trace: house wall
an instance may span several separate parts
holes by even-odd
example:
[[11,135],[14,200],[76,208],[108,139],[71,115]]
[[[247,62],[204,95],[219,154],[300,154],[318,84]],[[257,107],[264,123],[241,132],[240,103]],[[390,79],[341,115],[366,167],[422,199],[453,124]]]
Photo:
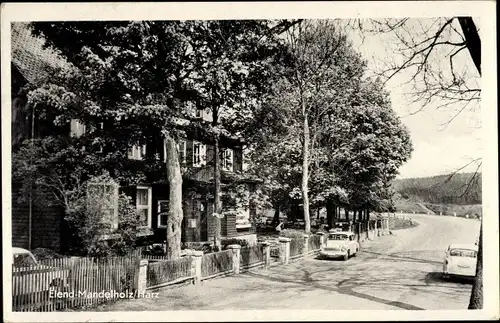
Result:
[[29,206],[27,202],[21,203],[17,201],[20,196],[19,190],[13,185],[12,188],[12,215],[11,219],[12,235],[12,246],[21,248],[30,249],[29,242]]
[[[18,186],[14,184],[12,187],[12,246],[28,249],[45,248],[51,249],[56,252],[61,253],[61,227],[64,216],[63,208],[58,206],[51,194],[46,191],[40,190],[38,192],[39,196],[33,195],[34,198],[39,198],[37,202],[32,203],[31,218],[31,247],[29,243],[29,203],[27,199],[20,201],[19,198],[21,194]],[[40,195],[43,195],[43,203],[41,203]]]

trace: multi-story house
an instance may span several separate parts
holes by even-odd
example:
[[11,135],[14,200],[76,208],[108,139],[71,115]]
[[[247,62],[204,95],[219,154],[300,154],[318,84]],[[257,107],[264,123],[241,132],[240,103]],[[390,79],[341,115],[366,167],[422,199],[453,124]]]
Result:
[[[38,85],[46,75],[45,66],[54,67],[65,62],[54,53],[42,47],[44,41],[31,35],[25,24],[13,24],[12,33],[12,148],[14,152],[24,139],[43,136],[54,132],[63,133],[75,137],[84,135],[91,127],[83,121],[76,119],[64,126],[38,125],[35,111],[26,109],[26,95],[22,90],[26,84]],[[179,162],[185,171],[183,178],[183,208],[184,216],[182,234],[182,242],[200,242],[211,241],[214,235],[215,221],[213,214],[213,168],[214,153],[213,144],[206,140],[198,140],[196,134],[189,134],[183,139],[178,141]],[[13,245],[26,248],[46,247],[59,251],[66,240],[64,227],[63,210],[56,206],[34,204],[29,201],[17,202],[17,185],[13,182],[12,229]],[[142,221],[140,232],[144,240],[151,242],[164,242],[166,238],[166,225],[169,196],[168,183],[165,176],[159,176],[136,185],[122,184],[116,189],[131,196]],[[222,191],[227,183],[234,183],[238,177],[238,182],[245,186],[249,194],[259,182],[244,175],[243,144],[238,138],[223,138],[222,143],[221,169]],[[221,220],[221,238],[239,238],[256,241],[255,227],[251,220],[251,214],[255,212],[255,208],[247,202],[246,206],[232,212]],[[166,154],[165,141],[159,131],[157,137],[142,145],[129,145],[128,158],[131,163],[142,163],[149,155],[164,161]],[[210,113],[206,111],[193,111],[192,121],[201,120],[210,121]],[[117,206],[110,214],[117,214]],[[114,238],[111,233],[107,238]]]

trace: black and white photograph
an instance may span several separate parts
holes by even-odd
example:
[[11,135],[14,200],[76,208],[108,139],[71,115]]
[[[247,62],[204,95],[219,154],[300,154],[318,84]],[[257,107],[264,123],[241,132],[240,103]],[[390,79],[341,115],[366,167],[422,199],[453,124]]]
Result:
[[4,301],[7,322],[102,321],[340,320],[499,319],[498,162],[496,80],[496,43],[495,2],[483,1],[331,2],[85,3],[2,4],[2,194]]

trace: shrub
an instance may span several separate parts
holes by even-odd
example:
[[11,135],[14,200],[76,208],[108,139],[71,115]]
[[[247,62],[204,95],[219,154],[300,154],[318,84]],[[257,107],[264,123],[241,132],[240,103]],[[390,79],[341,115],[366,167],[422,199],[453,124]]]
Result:
[[241,246],[241,247],[245,247],[249,246],[249,242],[248,241],[244,239],[230,238],[231,239],[226,239],[221,241],[221,245],[223,250],[225,250],[226,249],[228,245],[237,244]]
[[[137,237],[136,235],[139,224],[139,219],[136,209],[131,202],[131,198],[123,194],[119,195],[117,201],[115,193],[109,190],[113,185],[114,181],[106,174],[97,177],[93,177],[81,188],[86,194],[72,202],[66,211],[66,215],[65,219],[73,232],[75,243],[71,247],[73,253],[84,256],[93,256],[95,257],[113,255],[126,255],[135,249]],[[118,228],[112,226],[114,211],[118,207],[118,219],[113,220],[118,221]]]
[[303,236],[305,233],[306,232],[302,230],[290,229],[285,229],[280,232],[280,236],[290,238],[303,238]]
[[37,248],[31,251],[34,256],[38,261],[42,260],[51,259],[56,259],[61,258],[63,257],[51,249],[43,248]]
[[182,244],[184,245],[180,248],[183,249],[192,249],[198,251],[203,251],[205,254],[219,251],[215,246],[214,248],[213,244],[206,242],[205,243],[199,242],[186,242]]

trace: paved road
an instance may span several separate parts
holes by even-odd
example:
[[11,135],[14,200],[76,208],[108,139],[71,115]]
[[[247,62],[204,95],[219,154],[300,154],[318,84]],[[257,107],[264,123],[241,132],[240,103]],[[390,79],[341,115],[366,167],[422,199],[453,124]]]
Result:
[[287,309],[339,309],[343,310],[366,309],[418,310],[423,309],[467,309],[472,284],[464,282],[451,282],[442,280],[440,274],[445,249],[449,243],[474,243],[479,231],[479,221],[471,219],[420,215],[411,215],[420,225],[414,228],[394,231],[392,235],[380,237],[363,245],[359,255],[347,261],[329,261],[313,259],[302,260],[286,266],[275,267],[268,270],[258,270],[237,276],[209,280],[197,287],[192,285],[160,291],[159,299],[146,299],[123,301],[100,308],[101,311],[170,310],[194,310]]

